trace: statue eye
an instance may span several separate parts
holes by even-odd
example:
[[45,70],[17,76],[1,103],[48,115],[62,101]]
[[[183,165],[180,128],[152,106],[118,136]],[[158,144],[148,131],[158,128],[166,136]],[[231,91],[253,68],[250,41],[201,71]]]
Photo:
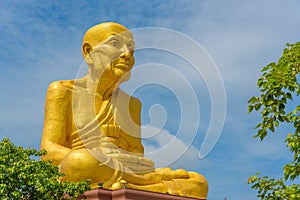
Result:
[[130,53],[130,54],[134,54],[134,49],[132,48],[129,49]]
[[134,46],[132,44],[128,44],[127,47],[131,54],[135,53],[134,52]]
[[119,41],[114,39],[115,40],[111,40],[110,43],[111,45],[118,48],[120,46],[119,43],[120,45]]

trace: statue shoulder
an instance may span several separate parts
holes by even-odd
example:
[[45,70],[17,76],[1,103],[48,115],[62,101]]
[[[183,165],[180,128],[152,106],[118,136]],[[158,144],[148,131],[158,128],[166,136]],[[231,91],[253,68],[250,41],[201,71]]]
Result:
[[49,89],[58,90],[62,90],[73,89],[74,85],[74,82],[76,81],[72,80],[60,80],[52,82],[49,86]]
[[74,86],[74,80],[58,80],[60,81],[55,81],[50,84],[48,88],[47,94],[49,95],[54,94],[58,94],[63,95],[68,93],[73,90]]

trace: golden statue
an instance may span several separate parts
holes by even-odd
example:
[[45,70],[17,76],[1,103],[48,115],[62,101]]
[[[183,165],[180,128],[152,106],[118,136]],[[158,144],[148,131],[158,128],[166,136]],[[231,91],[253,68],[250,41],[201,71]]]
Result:
[[104,188],[112,190],[122,188],[124,183],[129,188],[197,198],[206,198],[208,191],[208,184],[203,176],[194,172],[188,172],[182,169],[174,170],[167,168],[154,169],[154,162],[144,156],[144,150],[141,140],[140,116],[141,104],[138,99],[127,94],[118,87],[123,82],[130,78],[130,72],[134,64],[134,42],[132,33],[125,27],[116,23],[109,22],[95,25],[87,31],[83,39],[82,54],[88,66],[88,74],[81,79],[56,81],[50,84],[46,97],[44,127],[41,145],[41,149],[46,149],[48,153],[42,159],[47,160],[52,160],[53,164],[59,166],[60,171],[65,173],[64,180],[75,181],[90,179],[92,189],[100,185]]

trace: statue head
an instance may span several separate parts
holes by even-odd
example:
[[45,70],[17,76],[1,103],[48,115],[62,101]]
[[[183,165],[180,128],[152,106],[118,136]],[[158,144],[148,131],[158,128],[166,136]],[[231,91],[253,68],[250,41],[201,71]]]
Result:
[[85,34],[83,40],[82,49],[82,53],[84,58],[86,62],[89,66],[91,72],[95,75],[101,74],[105,71],[110,71],[112,75],[118,77],[122,77],[125,73],[130,71],[134,64],[134,42],[132,33],[125,27],[117,23],[111,22],[106,22],[94,26],[89,29]]

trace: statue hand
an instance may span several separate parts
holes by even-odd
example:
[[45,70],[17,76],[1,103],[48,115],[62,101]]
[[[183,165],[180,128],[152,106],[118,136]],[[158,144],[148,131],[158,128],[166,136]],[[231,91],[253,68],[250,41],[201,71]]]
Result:
[[101,129],[104,135],[106,136],[115,138],[119,138],[120,127],[116,125],[101,125]]
[[158,168],[154,172],[150,172],[145,174],[143,174],[125,173],[123,176],[124,180],[125,180],[133,184],[144,185],[153,184],[174,179],[186,179],[190,178],[190,177],[187,171],[180,169],[176,170],[172,170],[169,168]]
[[151,160],[147,158],[132,154],[124,153],[117,153],[113,154],[110,154],[109,156],[114,159],[123,164],[124,166],[125,167],[129,169],[126,171],[129,171],[133,173],[146,173],[154,171],[154,162]]
[[[153,172],[155,168],[154,167],[154,163],[153,161],[138,154],[133,153],[125,151],[119,148],[115,145],[111,143],[107,143],[106,145],[98,147],[93,149],[93,151],[98,152],[104,156],[115,162],[117,162],[125,168],[124,171],[129,171],[133,173],[144,173]],[[109,166],[112,167],[114,166]]]

